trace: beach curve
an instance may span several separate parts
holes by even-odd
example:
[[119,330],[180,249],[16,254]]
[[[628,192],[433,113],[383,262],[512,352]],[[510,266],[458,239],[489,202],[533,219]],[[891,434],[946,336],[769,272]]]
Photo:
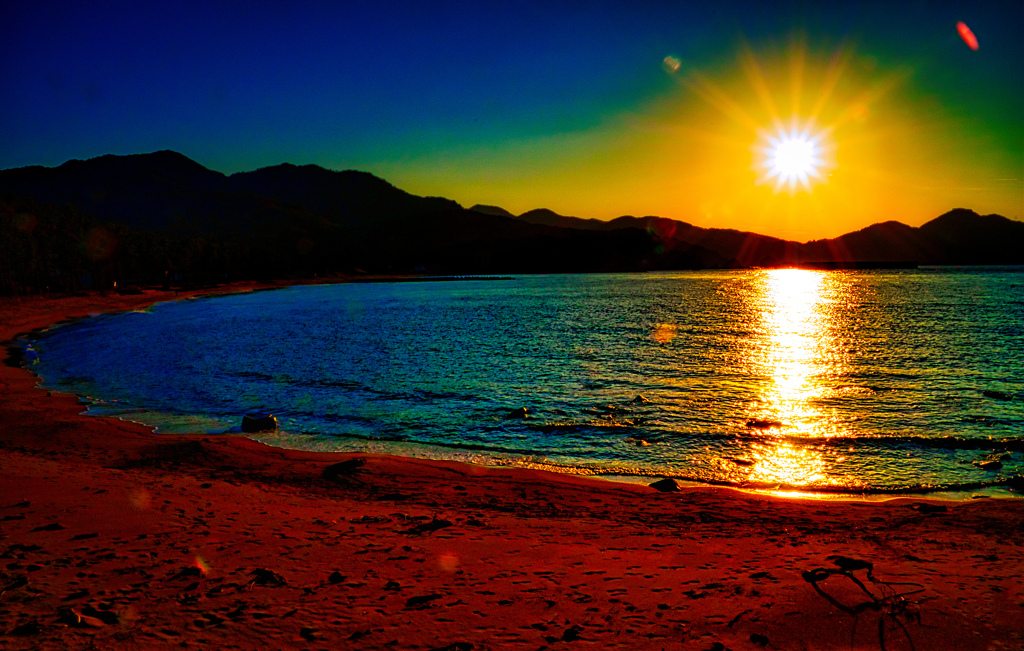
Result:
[[[680,649],[747,648],[1019,648],[1022,643],[1024,502],[988,499],[943,504],[921,500],[808,502],[707,487],[662,494],[646,487],[519,469],[498,469],[400,457],[309,453],[268,447],[242,437],[158,435],[130,422],[83,416],[77,398],[38,389],[35,377],[15,364],[0,367],[0,593],[0,628],[14,648],[152,647],[305,648],[312,643],[349,648],[676,648]],[[140,309],[155,302],[211,293],[206,291],[1,299],[0,342],[58,322],[95,313]],[[252,291],[269,285],[222,286],[217,292]],[[334,467],[357,457],[366,463]]]

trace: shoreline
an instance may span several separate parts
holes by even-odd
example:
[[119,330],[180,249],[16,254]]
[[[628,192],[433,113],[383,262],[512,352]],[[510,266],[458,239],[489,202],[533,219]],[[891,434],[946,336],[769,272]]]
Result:
[[[1018,618],[1024,605],[1024,502],[989,498],[939,503],[927,496],[879,500],[797,500],[710,486],[663,494],[643,485],[532,470],[378,455],[307,452],[274,448],[237,435],[162,435],[128,421],[83,415],[77,397],[41,390],[29,370],[0,365],[0,633],[7,636],[6,648],[163,648],[189,646],[220,648],[610,648],[744,649],[759,648],[1019,648],[1024,641]],[[186,293],[0,299],[0,341],[89,313],[131,310],[167,300],[286,286],[248,283]]]
[[[604,464],[577,459],[577,464],[553,461],[529,462],[531,452],[502,450],[481,445],[475,446],[356,436],[332,450],[329,440],[297,438],[282,431],[287,438],[275,442],[267,436],[247,436],[270,447],[325,453],[382,455],[472,463],[489,467],[531,469],[614,482],[646,485],[663,478],[672,478],[684,487],[718,487],[752,494],[798,499],[838,501],[882,501],[892,499],[930,499],[958,502],[983,497],[999,499],[1024,499],[1019,478],[1012,476],[942,485],[821,486],[777,485],[766,482],[737,483],[718,479],[693,479],[674,469],[656,473],[653,469]],[[119,296],[94,294],[92,299],[113,303],[115,308],[67,318],[19,333],[2,343],[8,348],[5,363],[9,365],[25,364],[23,351],[17,341],[37,339],[50,329],[73,324],[90,317],[145,311],[158,304],[209,297],[226,296],[284,289],[297,285],[380,282],[431,282],[439,280],[508,280],[512,277],[388,277],[313,279],[290,283],[235,283],[184,291],[169,292],[149,289],[145,292],[137,290]],[[157,420],[135,420],[132,414],[104,408],[105,402],[94,403],[88,396],[78,395],[88,413],[95,405],[99,408],[90,416],[121,420],[157,431]],[[238,423],[201,431],[179,431],[172,426],[170,435],[199,435],[214,436],[240,434]],[[126,296],[131,297],[128,308],[116,305]],[[53,391],[63,391],[58,385]]]

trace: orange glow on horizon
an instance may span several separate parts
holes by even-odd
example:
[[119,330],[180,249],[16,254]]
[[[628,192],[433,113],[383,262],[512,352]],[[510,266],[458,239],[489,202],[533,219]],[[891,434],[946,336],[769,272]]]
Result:
[[1020,203],[1015,184],[999,180],[1013,176],[994,158],[972,163],[956,152],[992,141],[984,132],[968,132],[915,86],[915,67],[860,51],[850,42],[818,47],[797,34],[787,43],[739,43],[736,51],[700,65],[670,52],[650,62],[673,84],[626,111],[613,112],[587,129],[552,132],[503,141],[500,147],[480,142],[410,156],[399,162],[368,165],[371,170],[415,194],[448,196],[466,205],[498,205],[516,215],[541,207],[563,215],[608,220],[625,215],[656,215],[706,228],[729,228],[803,242],[835,237],[893,218],[914,227],[966,203],[979,212],[996,212],[1016,219]]

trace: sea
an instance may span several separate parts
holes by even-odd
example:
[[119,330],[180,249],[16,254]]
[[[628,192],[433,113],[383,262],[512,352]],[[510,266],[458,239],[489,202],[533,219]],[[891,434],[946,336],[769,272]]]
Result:
[[45,388],[80,395],[90,414],[128,419],[168,433],[239,433],[242,416],[251,410],[269,410],[280,422],[277,431],[248,435],[273,446],[309,450],[391,454],[540,469],[647,483],[659,478],[801,495],[1016,494],[1024,467],[1024,267],[937,267],[906,270],[836,270],[770,269],[623,274],[550,275],[314,285],[162,303],[134,312],[99,315],[44,331],[23,342],[27,363]]

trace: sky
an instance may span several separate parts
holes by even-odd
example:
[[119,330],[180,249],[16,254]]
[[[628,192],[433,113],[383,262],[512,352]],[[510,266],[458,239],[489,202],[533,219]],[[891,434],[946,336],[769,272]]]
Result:
[[[834,236],[890,219],[917,226],[957,206],[1024,219],[1024,4],[1018,0],[979,2],[888,1],[884,2],[568,2],[240,1],[20,2],[0,1],[0,169],[172,149],[214,170],[231,173],[285,163],[369,171],[414,194],[450,197],[465,206],[492,204],[518,214],[538,207],[583,218],[659,215],[706,227],[734,228],[803,241]],[[795,141],[811,168],[787,169],[776,158]],[[978,39],[976,50],[957,32],[962,21]]]

